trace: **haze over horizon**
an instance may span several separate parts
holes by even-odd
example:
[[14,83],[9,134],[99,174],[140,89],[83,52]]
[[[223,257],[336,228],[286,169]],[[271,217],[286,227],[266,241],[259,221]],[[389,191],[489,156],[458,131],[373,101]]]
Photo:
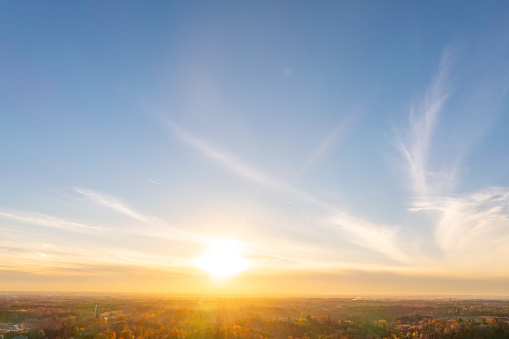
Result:
[[444,2],[346,1],[315,3],[302,1],[212,2],[41,2],[19,1],[0,4],[0,291],[56,291],[318,295],[478,295],[509,296],[509,24],[509,3],[501,1]]

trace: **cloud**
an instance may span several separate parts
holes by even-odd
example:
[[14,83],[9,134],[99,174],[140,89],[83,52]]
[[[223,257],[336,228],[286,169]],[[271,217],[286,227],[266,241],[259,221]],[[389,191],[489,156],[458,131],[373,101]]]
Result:
[[431,172],[429,168],[428,160],[431,141],[434,130],[445,103],[450,94],[447,84],[448,75],[451,64],[452,52],[446,51],[441,60],[438,71],[431,85],[428,89],[422,104],[416,108],[411,108],[409,126],[406,132],[405,140],[398,140],[398,145],[403,155],[408,163],[408,169],[414,191],[419,195],[425,195],[443,190],[445,187],[449,187],[454,183],[455,175],[455,170],[439,172]]
[[192,258],[185,256],[170,256],[164,252],[151,251],[151,248],[145,249],[134,249],[124,245],[110,242],[108,246],[104,246],[102,242],[91,241],[84,246],[77,246],[76,242],[68,244],[62,244],[53,237],[49,239],[51,243],[38,243],[38,235],[27,235],[22,239],[0,239],[0,270],[13,270],[27,272],[35,272],[48,274],[58,272],[63,273],[67,272],[71,273],[88,265],[95,265],[99,266],[110,265],[138,267],[154,267],[169,270],[184,270],[191,266]]
[[221,163],[234,173],[249,180],[257,182],[267,186],[279,187],[283,186],[268,176],[258,171],[243,163],[234,157],[213,147],[183,130],[179,126],[172,122],[166,121],[176,136],[181,140],[190,145],[208,157]]
[[383,254],[399,262],[405,263],[410,261],[410,256],[401,250],[403,242],[398,237],[398,228],[391,226],[380,226],[366,220],[357,218],[344,213],[342,213],[335,216],[332,220],[333,223],[341,226],[343,231],[347,237],[349,241],[357,245]]
[[32,252],[37,254],[41,256],[46,258],[47,256],[48,258],[48,255],[41,252],[36,251],[32,251]]
[[294,178],[299,176],[306,171],[308,167],[312,165],[315,162],[339,139],[347,134],[353,123],[356,115],[354,111],[347,115],[322,142],[318,147],[299,170],[295,173]]
[[[484,190],[469,194],[451,196],[429,197],[417,199],[410,207],[410,211],[438,211],[440,214],[434,230],[435,241],[448,257],[466,266],[481,268],[494,268],[492,264],[497,262],[501,265],[507,265],[509,250],[507,244],[509,240],[509,188],[493,187]],[[484,262],[473,265],[474,261],[482,260]],[[496,260],[490,263],[490,259]],[[500,261],[505,259],[505,263]]]
[[[166,221],[156,217],[148,215],[144,215],[134,210],[127,204],[115,197],[105,193],[83,188],[73,187],[75,191],[94,203],[110,209],[144,223],[146,227],[139,229],[130,230],[124,229],[123,232],[133,235],[148,237],[154,237],[185,241],[200,242],[204,241],[201,235],[186,231],[175,227]],[[151,231],[148,231],[147,227],[149,227]]]
[[[442,214],[435,231],[436,242],[446,251],[467,251],[476,250],[470,246],[475,242],[477,248],[484,250],[491,248],[494,242],[499,242],[501,238],[509,236],[509,189],[496,187],[470,194],[454,196],[423,198],[416,200],[410,208],[411,211],[433,210],[438,211]],[[483,242],[479,240],[492,240],[487,242]]]
[[92,226],[80,223],[70,221],[63,219],[57,218],[42,214],[30,212],[23,212],[20,214],[16,214],[4,212],[0,211],[0,217],[6,218],[12,220],[23,223],[33,225],[43,226],[70,231],[82,232],[87,233],[91,233],[104,230],[102,227]]
[[120,200],[110,195],[100,192],[82,188],[74,187],[73,189],[78,193],[82,195],[89,200],[95,203],[116,211],[120,213],[145,223],[149,223],[149,217],[144,216],[132,209],[126,204]]
[[243,178],[260,184],[267,187],[289,193],[323,208],[330,209],[335,209],[328,204],[318,200],[311,196],[293,187],[284,184],[272,178],[268,175],[246,164],[237,158],[210,145],[190,134],[182,129],[176,124],[168,120],[161,116],[159,118],[166,122],[177,137],[197,150],[204,155],[218,162],[223,165],[234,174]]
[[[244,178],[272,188],[287,192],[326,210],[330,213],[338,214],[338,209],[331,205],[290,186],[285,185],[273,179],[269,176],[245,164],[236,158],[224,152],[218,150],[186,132],[174,123],[167,120],[160,116],[158,117],[166,121],[178,138],[190,145],[199,151],[204,155],[217,161],[224,165],[235,174]],[[408,255],[398,249],[397,238],[397,229],[389,226],[379,227],[368,221],[351,216],[343,211],[339,216],[335,218],[335,222],[340,225],[347,235],[349,240],[356,245],[375,251],[379,252],[399,262],[405,262],[409,260]],[[348,125],[350,118],[349,116],[343,123],[338,126],[317,151],[315,158],[319,156],[330,144],[344,128],[344,124]]]

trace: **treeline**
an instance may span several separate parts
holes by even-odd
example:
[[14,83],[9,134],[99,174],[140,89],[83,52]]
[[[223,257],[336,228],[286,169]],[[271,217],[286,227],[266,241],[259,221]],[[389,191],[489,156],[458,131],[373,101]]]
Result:
[[377,338],[509,338],[509,302],[495,301],[363,300],[341,299],[301,299],[193,298],[155,299],[99,298],[55,299],[42,301],[34,297],[0,303],[0,323],[22,324],[23,331],[12,331],[4,334],[4,339],[19,338],[39,339],[50,338],[112,339],[201,338],[205,339],[264,338],[302,339]]

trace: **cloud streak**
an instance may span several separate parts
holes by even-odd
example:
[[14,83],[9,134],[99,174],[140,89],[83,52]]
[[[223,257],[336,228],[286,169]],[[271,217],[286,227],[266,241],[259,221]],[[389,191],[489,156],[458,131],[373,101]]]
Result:
[[116,198],[110,195],[100,192],[84,188],[74,187],[73,189],[78,193],[82,195],[89,200],[95,203],[116,211],[117,212],[148,224],[149,218],[142,215],[131,208],[127,204]]
[[[335,223],[340,225],[349,240],[353,243],[361,247],[367,248],[383,254],[399,262],[405,262],[409,260],[409,256],[398,249],[397,237],[398,229],[393,227],[386,226],[380,227],[368,221],[351,216],[344,212],[339,213],[337,208],[325,202],[319,200],[301,191],[289,186],[280,183],[269,176],[250,167],[234,157],[224,152],[219,151],[216,149],[181,129],[176,123],[165,120],[177,137],[197,150],[204,155],[215,160],[224,165],[235,174],[246,179],[259,183],[270,188],[276,189],[287,192],[327,210],[331,213],[338,215],[335,219]],[[333,132],[330,137],[326,139],[320,148],[315,152],[317,157],[323,152],[344,128],[344,124],[340,124]],[[347,118],[345,124],[350,120]]]
[[[500,269],[500,265],[508,265],[509,249],[506,245],[509,241],[509,188],[494,187],[470,194],[451,196],[429,197],[417,199],[410,207],[410,211],[414,212],[423,211],[438,211],[440,215],[434,230],[435,241],[449,259],[454,260],[456,264],[465,266],[469,269]],[[481,257],[483,262],[472,265],[475,261],[479,261]]]
[[318,147],[299,170],[294,174],[294,179],[301,175],[303,173],[327,151],[335,142],[346,134],[350,128],[353,123],[356,112],[352,112],[346,116],[334,129],[322,142]]
[[304,200],[326,209],[332,210],[335,208],[293,187],[283,184],[264,173],[257,170],[241,161],[235,157],[225,152],[221,151],[190,134],[182,129],[174,123],[162,117],[159,117],[166,122],[176,136],[181,140],[194,148],[204,155],[220,163],[233,173],[243,178],[260,184],[266,187],[278,190],[292,194]]
[[401,244],[403,243],[398,237],[398,228],[391,226],[384,226],[378,225],[363,219],[356,218],[345,213],[341,213],[332,219],[333,223],[340,226],[346,235],[349,241],[357,245],[383,254],[390,258],[402,263],[408,263],[411,259],[408,254],[401,250]]
[[436,173],[430,172],[428,161],[430,146],[433,132],[450,92],[447,87],[448,74],[451,66],[451,53],[446,51],[441,60],[438,71],[420,107],[412,108],[410,113],[409,126],[406,135],[405,141],[398,139],[398,145],[400,150],[407,162],[409,174],[414,192],[419,195],[428,195],[428,194],[441,191],[445,187],[450,186],[454,181],[455,171]]
[[247,179],[260,183],[266,186],[271,186],[277,188],[282,188],[282,185],[277,182],[266,175],[258,171],[243,163],[234,157],[211,146],[188,133],[172,122],[165,121],[177,137],[181,140],[190,145],[208,157],[221,163],[236,174]]
[[[121,200],[111,195],[101,192],[93,190],[76,187],[72,188],[78,193],[82,195],[88,200],[98,205],[112,210],[118,213],[125,215],[141,222],[150,227],[155,232],[155,236],[170,239],[197,242],[204,242],[203,237],[197,234],[180,229],[175,227],[166,221],[156,217],[139,213]],[[127,232],[133,235],[137,235],[149,237],[154,236],[154,232],[148,232],[146,228],[140,229],[129,230],[124,229],[123,232]]]
[[[442,216],[435,230],[435,237],[438,245],[448,252],[459,251],[470,251],[479,248],[486,250],[490,249],[494,243],[498,243],[501,239],[509,236],[509,190],[504,188],[496,187],[470,194],[457,196],[449,196],[418,199],[410,208],[412,212],[427,210],[433,210],[441,212]],[[475,249],[471,247],[472,243],[476,243]],[[482,243],[481,239],[486,240]]]
[[105,231],[102,227],[88,225],[54,217],[43,214],[36,213],[30,212],[24,212],[20,214],[9,213],[0,211],[0,217],[22,223],[26,224],[42,226],[69,231],[81,232],[86,233],[95,233],[99,231]]

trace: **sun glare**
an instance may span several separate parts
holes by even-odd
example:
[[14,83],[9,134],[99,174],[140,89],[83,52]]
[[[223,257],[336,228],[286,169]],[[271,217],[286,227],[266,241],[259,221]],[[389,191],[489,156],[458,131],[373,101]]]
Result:
[[207,273],[212,277],[216,279],[223,279],[237,274],[247,269],[248,265],[248,260],[243,257],[240,249],[236,243],[229,239],[216,239],[211,241],[207,251],[203,255],[196,259],[196,266]]

